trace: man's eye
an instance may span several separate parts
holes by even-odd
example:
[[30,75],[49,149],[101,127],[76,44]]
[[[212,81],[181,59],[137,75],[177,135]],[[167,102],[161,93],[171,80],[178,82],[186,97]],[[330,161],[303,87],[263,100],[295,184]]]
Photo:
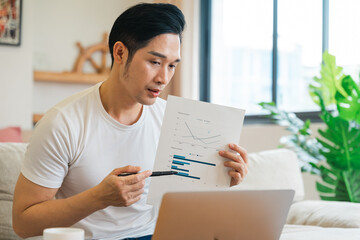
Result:
[[160,65],[160,62],[156,61],[151,61],[152,64],[156,65]]
[[176,65],[169,65],[169,68],[174,69],[176,68]]

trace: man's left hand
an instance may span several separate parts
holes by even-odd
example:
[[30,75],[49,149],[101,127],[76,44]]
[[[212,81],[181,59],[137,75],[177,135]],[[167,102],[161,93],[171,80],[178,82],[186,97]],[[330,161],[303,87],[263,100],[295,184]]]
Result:
[[225,158],[226,158],[231,160],[229,161],[224,162],[224,166],[231,168],[231,170],[229,170],[229,174],[231,177],[231,181],[230,186],[238,185],[244,178],[247,175],[248,171],[248,155],[245,149],[241,147],[236,144],[230,144],[228,145],[230,149],[235,151],[235,154],[234,152],[226,151],[219,151],[219,155]]

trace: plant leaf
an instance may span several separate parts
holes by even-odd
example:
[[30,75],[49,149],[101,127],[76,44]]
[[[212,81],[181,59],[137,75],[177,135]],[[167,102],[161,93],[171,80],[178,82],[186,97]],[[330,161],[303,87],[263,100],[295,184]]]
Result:
[[328,187],[318,182],[316,182],[316,188],[319,192],[324,193],[335,193],[335,189]]
[[346,187],[347,187],[347,192],[349,193],[349,197],[351,202],[355,202],[360,203],[360,170],[348,170],[343,173]]
[[360,124],[360,91],[359,87],[349,75],[345,77],[344,77],[342,81],[342,86],[346,93],[344,96],[341,92],[337,92],[335,95],[336,102],[340,117],[346,120],[351,121],[355,121]]
[[300,161],[299,163],[301,167],[302,171],[311,172],[315,174],[320,174],[319,170],[315,167],[317,162],[324,160],[324,158],[320,152],[321,144],[319,144],[315,138],[311,138],[310,120],[305,121],[305,123],[300,119],[293,113],[288,112],[279,110],[273,102],[262,102],[258,104],[264,109],[269,111],[270,113],[269,117],[275,122],[280,125],[287,126],[287,130],[292,133],[292,135],[286,136],[281,137],[280,141],[282,146],[288,147],[294,151],[298,156]]
[[319,133],[323,139],[318,139],[318,141],[323,147],[321,154],[325,156],[328,164],[333,168],[340,170],[346,171],[353,168],[356,169],[360,169],[360,161],[359,154],[360,142],[360,138],[358,135],[360,130],[359,125],[353,124],[339,116],[334,116],[326,110],[324,105],[322,103],[322,97],[323,96],[319,95],[320,103],[322,111],[321,117],[327,126],[328,127],[324,130],[319,129]]
[[344,178],[343,174],[341,174],[341,171],[335,170],[322,165],[319,169],[321,173],[321,177],[324,183],[327,183],[325,184],[318,182],[316,184],[316,188],[318,191],[321,199],[325,200],[340,201],[350,201],[348,190]]
[[343,68],[336,65],[336,61],[334,56],[325,51],[323,54],[323,62],[322,67],[320,72],[321,78],[315,77],[313,79],[313,83],[310,84],[309,89],[310,95],[313,100],[316,104],[320,105],[319,95],[316,94],[316,92],[321,92],[325,107],[335,103],[335,95],[337,91],[340,91],[345,97],[346,95],[345,91],[341,88],[341,82],[345,75],[342,72]]

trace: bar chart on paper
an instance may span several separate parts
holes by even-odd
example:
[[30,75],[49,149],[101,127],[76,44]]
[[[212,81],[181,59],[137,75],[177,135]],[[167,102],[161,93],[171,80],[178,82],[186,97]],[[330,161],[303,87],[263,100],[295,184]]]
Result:
[[169,96],[163,121],[154,167],[153,171],[167,171],[172,170],[177,171],[176,175],[169,176],[158,178],[152,178],[149,191],[148,202],[152,203],[166,192],[175,191],[211,190],[228,187],[230,183],[230,178],[228,175],[228,169],[223,166],[225,159],[219,156],[218,151],[227,149],[227,143],[239,143],[241,130],[245,111],[240,109],[232,108],[173,96]]
[[169,168],[178,172],[177,176],[181,177],[179,181],[191,180],[194,182],[205,184],[217,185],[217,181],[210,181],[217,172],[216,167],[219,164],[216,160],[218,151],[225,146],[221,146],[224,141],[221,134],[215,129],[218,127],[213,121],[206,119],[197,117],[185,112],[177,112],[176,114],[170,147],[171,154],[169,155],[167,168]]

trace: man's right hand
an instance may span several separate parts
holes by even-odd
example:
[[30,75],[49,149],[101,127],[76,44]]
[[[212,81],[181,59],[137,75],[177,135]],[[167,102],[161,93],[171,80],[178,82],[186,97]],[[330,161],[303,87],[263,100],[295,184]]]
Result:
[[[140,200],[141,196],[144,191],[145,179],[149,177],[152,172],[148,170],[140,173],[138,173],[142,168],[135,166],[126,166],[126,167],[114,169],[100,184],[96,186],[97,190],[97,195],[103,203],[103,207],[112,206],[129,206],[136,202]],[[137,173],[137,174],[126,176],[117,176],[122,173]]]
[[140,200],[141,195],[144,191],[145,179],[151,175],[151,171],[146,171],[132,175],[119,177],[118,174],[129,172],[136,173],[140,171],[140,167],[129,166],[113,170],[109,175],[105,177],[101,183],[94,187],[68,198],[53,200],[58,189],[47,188],[36,184],[30,181],[21,174],[20,175],[15,188],[13,204],[13,227],[16,233],[23,238],[41,235],[44,228],[55,227],[65,227],[70,226],[81,220],[94,212],[109,206],[128,206]]

